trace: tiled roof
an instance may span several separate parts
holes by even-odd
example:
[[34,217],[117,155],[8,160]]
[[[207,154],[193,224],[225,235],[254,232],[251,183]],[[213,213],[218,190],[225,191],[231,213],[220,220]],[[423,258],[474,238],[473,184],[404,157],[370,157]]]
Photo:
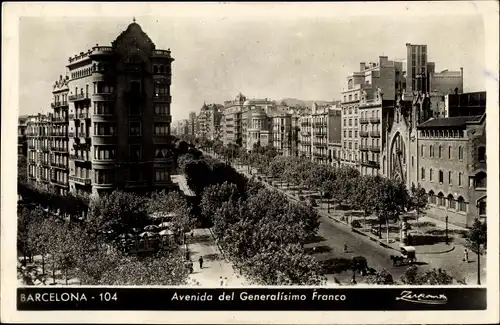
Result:
[[477,115],[473,116],[461,116],[457,117],[439,118],[431,119],[418,125],[418,128],[437,128],[442,127],[446,128],[447,127],[465,127],[467,122],[476,122],[481,119],[481,115]]

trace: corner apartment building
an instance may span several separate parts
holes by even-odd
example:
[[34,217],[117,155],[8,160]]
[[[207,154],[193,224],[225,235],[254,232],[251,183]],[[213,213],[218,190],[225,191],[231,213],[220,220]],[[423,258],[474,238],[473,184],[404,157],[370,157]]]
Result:
[[[42,124],[47,125],[47,134],[52,134],[51,155],[53,184],[64,189],[68,184],[70,191],[99,195],[116,189],[135,190],[166,187],[170,184],[169,173],[173,167],[172,162],[170,128],[171,120],[170,105],[171,65],[174,60],[171,56],[170,50],[159,50],[135,21],[112,42],[111,46],[95,46],[91,49],[69,58],[67,68],[69,77],[61,78],[56,83],[53,90],[54,100],[52,104],[53,114],[46,120],[39,119],[35,122],[38,134],[31,144],[39,143],[39,147],[35,149],[45,154],[45,135],[41,134]],[[45,173],[43,161],[37,172],[33,165],[27,172],[36,177]]]

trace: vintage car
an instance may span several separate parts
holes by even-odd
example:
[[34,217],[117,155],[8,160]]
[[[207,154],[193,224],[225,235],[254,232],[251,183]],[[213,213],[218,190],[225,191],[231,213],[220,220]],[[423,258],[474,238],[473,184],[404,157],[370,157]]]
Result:
[[398,256],[391,255],[390,257],[393,263],[393,266],[397,266],[406,264],[410,264],[411,265],[416,262],[416,251],[414,247],[412,246],[401,246],[400,249],[400,255]]

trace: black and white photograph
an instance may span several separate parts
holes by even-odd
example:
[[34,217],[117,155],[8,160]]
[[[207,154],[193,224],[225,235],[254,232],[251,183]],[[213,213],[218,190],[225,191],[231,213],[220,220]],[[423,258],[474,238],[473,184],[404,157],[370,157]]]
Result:
[[[331,312],[331,317],[298,316],[301,323],[344,323],[363,320],[335,319],[335,314],[357,309],[365,322],[384,323],[383,310],[417,310],[424,321],[453,323],[498,321],[498,249],[498,3],[493,1],[449,2],[256,3],[4,3],[2,47],[2,281],[2,305],[10,296],[12,310],[66,310],[70,321],[72,310],[119,310],[137,304],[129,310],[239,310],[256,315],[240,318],[228,314],[221,319],[201,317],[193,323],[257,321],[258,310],[318,310]],[[265,323],[295,322],[287,316],[258,318]],[[135,319],[123,316],[115,320],[124,323]],[[171,308],[159,303],[166,296]],[[400,322],[416,322],[403,316]],[[162,294],[163,288],[176,288]]]

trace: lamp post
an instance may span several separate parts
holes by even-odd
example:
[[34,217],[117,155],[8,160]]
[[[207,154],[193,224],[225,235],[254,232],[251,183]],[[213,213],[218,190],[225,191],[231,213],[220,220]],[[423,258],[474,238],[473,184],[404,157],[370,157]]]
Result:
[[448,237],[448,216],[446,216],[445,219],[445,230],[446,236],[445,240],[447,246],[448,244],[448,240],[449,242]]

